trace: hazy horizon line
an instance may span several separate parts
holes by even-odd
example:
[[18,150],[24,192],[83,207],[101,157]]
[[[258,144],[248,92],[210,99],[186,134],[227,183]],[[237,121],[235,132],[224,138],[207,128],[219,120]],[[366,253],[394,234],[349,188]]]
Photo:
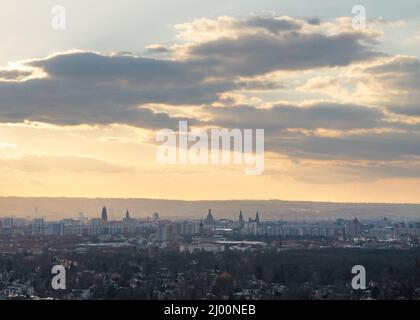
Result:
[[117,197],[95,196],[97,197],[89,196],[1,196],[0,194],[0,198],[18,198],[26,199],[37,198],[72,199],[92,199],[125,200],[142,200],[165,201],[195,202],[229,202],[252,201],[256,201],[267,202],[271,201],[288,202],[320,203],[343,204],[376,204],[399,205],[420,205],[420,202],[366,202],[344,201],[336,201],[314,200],[307,200],[285,199],[245,199],[203,199],[189,200],[185,199],[165,198],[132,197]]

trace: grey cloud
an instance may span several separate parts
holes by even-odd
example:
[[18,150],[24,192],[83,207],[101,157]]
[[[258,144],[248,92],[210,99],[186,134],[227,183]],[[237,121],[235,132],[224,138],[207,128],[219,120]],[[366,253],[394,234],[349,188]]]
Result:
[[[389,122],[385,113],[379,109],[356,105],[344,104],[322,103],[306,107],[301,107],[290,105],[275,105],[270,108],[261,109],[250,106],[236,106],[220,108],[208,108],[204,109],[213,117],[211,124],[229,128],[242,128],[265,129],[265,144],[266,150],[285,154],[293,158],[328,160],[388,160],[408,159],[420,156],[420,127],[416,124],[411,125],[397,122]],[[342,132],[340,136],[319,136],[310,131],[317,129],[328,129]],[[362,129],[358,134],[346,134],[344,130],[355,130]],[[388,130],[380,132],[372,129],[384,128]],[[309,132],[292,129],[303,129]]]
[[312,17],[314,18],[309,18],[307,19],[307,23],[311,25],[320,25],[321,21],[320,18],[316,17]]
[[19,80],[23,78],[27,77],[31,75],[31,71],[16,70],[0,69],[0,82],[2,79],[7,80]]
[[41,68],[48,73],[50,77],[56,80],[77,79],[87,81],[95,81],[101,83],[107,83],[119,81],[125,81],[127,85],[147,85],[160,84],[164,86],[175,82],[179,84],[199,82],[204,79],[203,73],[199,70],[190,67],[184,62],[180,62],[122,55],[108,56],[90,52],[80,52],[76,53],[61,54],[45,60],[36,60],[28,65]]
[[165,113],[157,113],[146,108],[134,107],[138,100],[133,97],[137,94],[130,89],[123,90],[110,85],[99,85],[94,83],[60,82],[49,79],[38,79],[23,83],[9,83],[0,85],[0,122],[20,122],[27,120],[58,124],[67,125],[90,124],[102,124],[123,123],[146,128],[175,127],[178,121],[177,117],[172,117]]
[[386,107],[392,112],[405,115],[410,116],[420,117],[420,104],[417,102],[411,102],[409,103],[390,104]]
[[[385,96],[389,94],[389,101],[384,103],[384,106],[388,108],[391,112],[412,116],[420,116],[420,94],[419,90],[420,86],[420,62],[416,57],[398,56],[391,60],[373,67],[367,68],[363,71],[371,77],[371,80],[378,82],[381,86],[381,90],[385,91]],[[377,92],[378,96],[383,92]]]
[[227,127],[254,128],[263,128],[267,130],[272,130],[296,128],[315,129],[319,128],[340,130],[366,128],[373,128],[385,125],[384,119],[386,115],[378,109],[355,105],[345,104],[324,103],[306,107],[301,107],[290,105],[277,104],[269,108],[256,108],[248,105],[219,108],[205,108],[213,117],[212,123]]
[[302,24],[298,21],[293,19],[280,18],[272,17],[260,17],[256,16],[247,20],[243,22],[243,25],[250,27],[254,27],[261,28],[265,29],[274,34],[276,34],[282,31],[298,30],[302,28]]
[[146,47],[146,51],[150,53],[168,53],[172,51],[164,45],[157,44],[153,44],[155,45],[150,45]]
[[233,83],[218,81],[204,83],[204,75],[193,66],[188,66],[183,62],[178,62],[140,58],[129,56],[104,56],[89,52],[57,55],[47,59],[34,61],[29,65],[42,69],[48,73],[48,78],[34,79],[22,82],[0,82],[0,121],[7,122],[19,122],[25,120],[40,121],[63,124],[98,123],[102,124],[113,123],[126,123],[146,127],[172,127],[177,118],[171,119],[169,115],[161,113],[155,113],[147,109],[135,107],[146,103],[189,104],[211,103],[215,100],[219,92],[223,92],[234,87]]
[[266,145],[268,149],[278,152],[287,154],[292,157],[301,158],[327,160],[335,159],[336,160],[395,160],[415,158],[420,156],[420,132],[393,132],[391,133],[380,133],[382,134],[368,133],[354,136],[334,137],[329,137],[311,136],[300,134],[279,134],[266,137]]
[[282,89],[286,89],[291,87],[291,84],[290,84],[285,81],[274,81],[267,79],[249,79],[245,80],[241,80],[236,82],[236,90],[256,91],[275,90]]
[[371,67],[366,68],[365,71],[372,74],[396,73],[400,74],[401,73],[411,73],[415,70],[420,70],[420,63],[418,59],[413,57],[400,56],[381,64]]
[[[283,83],[272,83],[268,81],[252,80],[252,77],[279,70],[303,70],[322,67],[331,67],[344,65],[382,55],[374,50],[370,38],[362,33],[344,33],[333,35],[300,33],[301,24],[306,22],[289,18],[254,17],[241,22],[257,30],[250,34],[243,34],[234,39],[220,39],[206,42],[190,47],[188,56],[182,60],[152,59],[123,54],[113,55],[104,55],[92,52],[70,52],[28,62],[27,66],[41,69],[47,74],[46,78],[25,80],[18,82],[0,81],[0,122],[18,122],[29,120],[61,124],[71,124],[92,123],[96,124],[123,123],[150,128],[173,127],[177,119],[162,113],[156,113],[140,106],[152,103],[174,105],[205,105],[218,101],[220,94],[235,90],[269,90],[282,88]],[[240,80],[240,76],[249,76],[251,80]],[[272,33],[258,32],[262,28]]]
[[365,43],[368,39],[358,33],[344,33],[330,36],[322,34],[305,34],[297,32],[291,32],[278,36],[263,34],[242,35],[235,40],[224,38],[200,44],[190,47],[189,52],[191,57],[208,60],[209,68],[214,73],[224,75],[230,75],[253,76],[277,70],[302,70],[325,67],[346,66],[353,62],[367,60],[384,55],[374,50],[370,44]]

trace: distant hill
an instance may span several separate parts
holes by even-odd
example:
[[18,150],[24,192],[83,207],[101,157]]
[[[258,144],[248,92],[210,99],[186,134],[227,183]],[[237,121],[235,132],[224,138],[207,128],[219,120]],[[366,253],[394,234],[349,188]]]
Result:
[[99,217],[103,204],[107,207],[110,218],[118,220],[123,217],[127,208],[133,218],[144,218],[158,211],[162,218],[204,218],[209,208],[211,208],[215,217],[219,219],[221,218],[238,219],[239,209],[243,210],[245,218],[254,217],[257,209],[262,219],[309,220],[346,218],[350,219],[356,216],[361,219],[381,218],[386,217],[391,218],[420,219],[420,204],[377,204],[310,202],[271,200],[263,200],[259,201],[251,200],[207,201],[188,201],[148,199],[95,198],[9,197],[0,197],[0,216],[30,217],[43,216],[52,219],[67,217],[77,217],[81,211],[87,217]]

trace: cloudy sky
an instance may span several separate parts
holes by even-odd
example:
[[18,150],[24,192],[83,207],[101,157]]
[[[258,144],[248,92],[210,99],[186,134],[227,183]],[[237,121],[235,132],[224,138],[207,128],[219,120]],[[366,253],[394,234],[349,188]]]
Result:
[[[270,0],[202,1],[191,0],[165,1],[130,1],[62,0],[59,4],[66,8],[66,30],[54,30],[51,25],[53,1],[16,0],[0,2],[0,158],[0,195],[35,196],[136,197],[183,199],[272,199],[368,202],[420,202],[420,14],[416,0],[403,0],[398,2],[368,1],[274,1]],[[156,162],[156,131],[165,128],[176,128],[179,120],[187,120],[192,128],[252,128],[265,130],[265,172],[259,176],[245,176],[243,167],[236,165],[163,165]],[[367,14],[367,29],[359,30],[352,28],[352,6],[364,4]]]

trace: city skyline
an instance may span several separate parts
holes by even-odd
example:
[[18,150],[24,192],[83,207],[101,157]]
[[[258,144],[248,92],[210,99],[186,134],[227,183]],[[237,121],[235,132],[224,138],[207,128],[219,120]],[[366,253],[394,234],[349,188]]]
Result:
[[199,219],[202,213],[211,208],[212,212],[228,219],[236,219],[238,210],[242,210],[245,217],[258,211],[267,220],[313,221],[326,220],[334,220],[340,217],[350,219],[357,215],[363,219],[380,219],[386,216],[393,219],[416,219],[420,210],[420,205],[416,204],[347,203],[288,201],[273,200],[267,201],[237,200],[227,201],[186,201],[174,200],[99,198],[85,199],[75,198],[30,198],[0,197],[0,217],[14,217],[18,218],[31,217],[42,217],[50,219],[77,218],[82,214],[87,218],[93,218],[97,216],[98,210],[104,206],[107,208],[107,217],[113,220],[118,219],[129,211],[131,217],[142,219],[150,217],[156,212],[166,219]]
[[[187,299],[214,300],[281,300],[285,299],[324,300],[419,299],[418,256],[420,245],[420,223],[418,219],[383,218],[377,219],[340,218],[315,221],[289,221],[285,219],[265,219],[257,212],[250,218],[243,213],[250,208],[240,209],[234,219],[216,216],[211,208],[201,213],[200,219],[164,219],[156,212],[148,219],[134,219],[128,210],[121,213],[118,219],[110,219],[107,207],[97,208],[96,216],[89,219],[81,214],[76,220],[68,217],[58,220],[40,218],[26,219],[7,217],[0,217],[0,299],[44,300],[137,299],[148,300]],[[54,263],[51,273],[58,269],[61,274],[49,279],[51,263]],[[351,276],[357,272],[364,272],[358,277]],[[355,284],[354,279],[363,279]]]
[[[386,219],[360,221],[356,218],[311,222],[261,221],[257,212],[255,219],[244,219],[241,209],[235,220],[216,219],[210,210],[199,221],[189,220],[177,221],[162,219],[155,213],[152,220],[133,220],[127,210],[122,220],[111,221],[104,206],[93,219],[65,219],[54,221],[37,218],[31,220],[7,218],[0,218],[0,299],[13,300],[81,300],[124,299],[159,300],[198,299],[202,300],[229,299],[229,303],[238,300],[261,300],[306,299],[315,300],[418,299],[418,259],[412,259],[419,251],[420,222]],[[356,269],[365,271],[363,285],[348,285]],[[51,270],[59,270],[61,276],[54,276],[49,286],[51,262],[55,264]],[[359,265],[362,260],[367,267]]]

